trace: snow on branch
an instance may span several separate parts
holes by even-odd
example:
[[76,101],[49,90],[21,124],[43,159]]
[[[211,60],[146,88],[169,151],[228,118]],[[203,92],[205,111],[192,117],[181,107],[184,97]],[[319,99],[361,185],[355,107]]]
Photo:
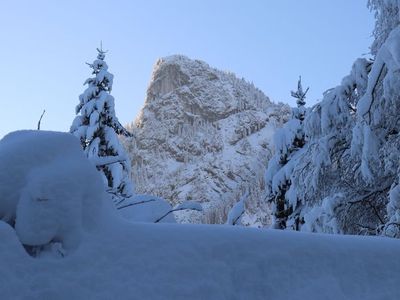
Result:
[[152,199],[142,200],[134,202],[132,202],[128,204],[118,207],[117,208],[118,210],[133,206],[142,204],[155,201],[158,200],[154,198]]
[[243,216],[245,211],[245,207],[244,204],[249,194],[247,191],[242,197],[239,202],[236,203],[229,212],[226,224],[229,225],[238,225],[240,221],[242,216]]
[[92,63],[87,63],[92,70],[93,76],[85,81],[86,89],[79,97],[79,103],[76,109],[76,116],[69,131],[79,139],[87,157],[96,165],[106,181],[107,187],[112,190],[111,194],[118,198],[126,198],[126,195],[132,195],[134,190],[130,172],[131,166],[129,158],[126,154],[117,135],[123,135],[128,137],[133,136],[119,122],[115,112],[115,100],[111,93],[114,75],[108,72],[108,64],[104,61],[106,52],[100,44],[100,48],[97,48],[98,56]]
[[97,166],[103,166],[112,164],[120,162],[119,163],[126,161],[126,155],[119,155],[117,156],[108,156],[98,157],[100,156],[90,158],[90,161]]
[[185,210],[189,210],[198,211],[200,212],[204,210],[203,209],[200,203],[193,201],[185,201],[166,213],[156,220],[155,221],[154,223],[158,223],[168,215],[173,212]]

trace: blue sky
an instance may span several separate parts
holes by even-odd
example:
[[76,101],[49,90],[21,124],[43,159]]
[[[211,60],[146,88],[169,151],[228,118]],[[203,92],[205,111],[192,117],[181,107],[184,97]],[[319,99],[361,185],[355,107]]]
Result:
[[363,56],[368,57],[374,20],[366,5],[367,0],[240,0],[215,0],[101,1],[0,1],[0,34],[1,44],[0,101],[3,112],[0,121],[0,137],[8,132],[19,129],[35,129],[42,110],[46,109],[41,129],[67,131],[74,117],[74,109],[84,88],[83,83],[91,73],[86,63],[94,60],[101,39],[108,52],[106,59],[110,72],[114,74],[113,96],[116,100],[116,112],[122,124],[133,121],[143,104],[153,65],[159,57],[175,54],[183,54],[196,59],[200,59],[219,69],[231,71],[253,83],[274,100],[295,104],[290,97],[290,90],[295,88],[298,76],[302,75],[304,85],[310,86],[307,104],[312,104],[321,98],[322,92],[340,83],[342,77],[348,74],[354,59]]

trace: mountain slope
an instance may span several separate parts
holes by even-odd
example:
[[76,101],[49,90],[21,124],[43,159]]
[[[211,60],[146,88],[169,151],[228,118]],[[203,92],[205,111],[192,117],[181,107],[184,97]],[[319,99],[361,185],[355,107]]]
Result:
[[274,104],[259,90],[244,80],[236,78],[234,74],[217,70],[198,60],[191,60],[184,56],[175,55],[161,59],[156,63],[148,90],[144,106],[132,127],[135,137],[124,141],[132,160],[133,177],[136,184],[137,192],[154,194],[163,197],[174,204],[187,200],[194,200],[203,203],[205,213],[184,213],[177,216],[181,222],[194,222],[217,223],[225,222],[227,211],[246,189],[250,189],[245,222],[259,225],[269,223],[266,215],[267,207],[262,203],[263,171],[271,154],[269,145],[275,129],[287,119],[289,108],[282,104]]

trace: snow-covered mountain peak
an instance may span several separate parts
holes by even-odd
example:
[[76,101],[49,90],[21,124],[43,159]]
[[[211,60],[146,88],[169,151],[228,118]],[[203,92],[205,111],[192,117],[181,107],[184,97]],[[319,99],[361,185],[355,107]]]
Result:
[[[275,104],[261,91],[243,79],[239,79],[232,73],[220,71],[199,60],[193,60],[181,55],[173,55],[158,60],[154,68],[144,105],[133,126],[135,138],[125,142],[133,162],[133,175],[137,185],[138,192],[155,194],[165,198],[175,204],[187,200],[194,200],[204,203],[206,210],[205,222],[224,222],[226,211],[240,197],[244,190],[251,188],[255,190],[250,198],[259,198],[254,195],[262,190],[261,176],[271,153],[269,144],[276,127],[279,127],[289,114],[289,108],[282,104]],[[253,204],[254,212],[257,205],[250,200],[247,207],[251,210]],[[210,220],[210,213],[217,213],[216,220]]]

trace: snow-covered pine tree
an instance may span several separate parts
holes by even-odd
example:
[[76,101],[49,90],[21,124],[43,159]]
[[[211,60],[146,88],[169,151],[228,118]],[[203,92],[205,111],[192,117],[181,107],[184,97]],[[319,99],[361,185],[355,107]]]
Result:
[[304,122],[304,129],[307,143],[291,162],[294,167],[290,172],[291,184],[289,194],[293,202],[297,200],[295,212],[289,218],[289,223],[299,215],[304,222],[301,226],[301,230],[310,231],[335,233],[348,232],[354,233],[363,226],[369,226],[369,220],[374,218],[372,209],[368,210],[360,203],[349,203],[351,198],[358,199],[360,194],[368,194],[368,190],[363,183],[358,180],[353,171],[359,166],[351,157],[350,152],[351,134],[356,116],[356,107],[359,100],[365,93],[371,62],[365,59],[356,59],[349,76],[344,77],[340,85],[325,92],[323,100],[308,110]]
[[400,159],[400,124],[399,120],[400,110],[400,80],[398,75],[400,68],[400,25],[400,0],[369,0],[369,7],[375,11],[376,23],[374,34],[375,39],[370,49],[374,57],[371,61],[364,58],[356,60],[349,75],[344,77],[340,85],[325,92],[323,99],[307,112],[304,122],[304,129],[307,142],[303,148],[290,155],[287,163],[283,166],[271,161],[269,167],[275,163],[277,171],[270,176],[271,186],[276,191],[283,180],[290,180],[290,186],[286,193],[286,201],[296,209],[287,217],[286,225],[294,224],[297,212],[304,223],[300,226],[303,231],[370,235],[381,234],[400,238]]
[[[290,161],[297,151],[305,145],[305,136],[303,127],[303,123],[306,114],[305,101],[306,95],[308,88],[303,92],[300,76],[298,83],[297,91],[291,91],[292,97],[296,98],[297,107],[292,109],[292,119],[287,122],[283,128],[277,131],[274,137],[275,154],[270,161],[266,173],[267,199],[273,203],[274,222],[273,227],[279,229],[284,229],[288,226],[287,222],[288,216],[292,214],[296,205],[297,199],[293,201],[288,193],[291,183],[290,176],[294,166]],[[294,229],[298,231],[300,219],[296,217],[294,223],[289,225]]]
[[76,108],[76,116],[70,129],[71,133],[80,139],[84,151],[89,159],[93,161],[102,175],[108,191],[113,195],[113,199],[115,203],[122,201],[133,194],[133,185],[130,176],[131,172],[130,170],[131,166],[130,161],[118,138],[118,135],[130,136],[130,133],[121,125],[116,116],[114,106],[114,98],[110,94],[113,82],[113,75],[109,73],[107,64],[104,60],[106,51],[99,47],[97,58],[92,64],[87,63],[91,69],[94,76],[86,80],[84,85],[89,85],[84,92],[79,97],[79,103]]
[[305,104],[306,104],[305,100],[307,92],[308,92],[309,88],[307,88],[304,92],[303,90],[301,82],[301,77],[299,77],[297,91],[291,91],[291,96],[295,98],[296,100],[297,108],[293,108],[292,113],[292,118],[295,119],[299,120],[300,126],[298,126],[298,133],[295,138],[294,145],[295,147],[300,148],[304,146],[305,142],[305,136],[303,126],[303,122],[305,118],[306,112]]

